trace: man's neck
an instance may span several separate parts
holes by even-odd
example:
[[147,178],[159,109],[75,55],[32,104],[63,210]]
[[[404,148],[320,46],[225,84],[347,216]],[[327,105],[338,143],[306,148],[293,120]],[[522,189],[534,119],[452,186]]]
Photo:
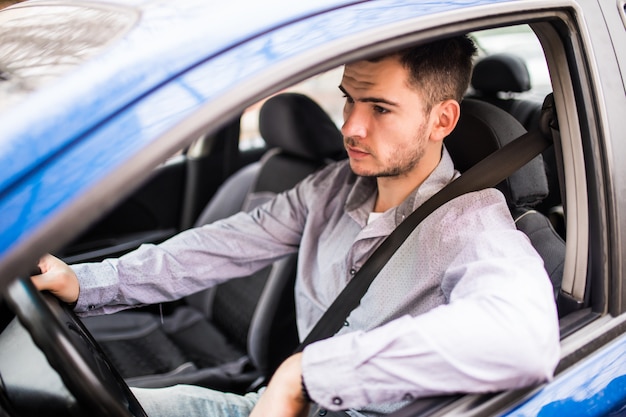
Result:
[[378,193],[376,199],[373,212],[383,212],[391,208],[399,206],[410,194],[414,190],[423,182],[423,179],[418,182],[414,180],[410,182],[409,178],[391,177],[379,177],[377,180]]
[[391,208],[399,206],[408,196],[426,180],[435,169],[441,159],[431,159],[432,163],[424,163],[428,160],[425,158],[411,171],[403,175],[377,178],[377,190],[378,192],[374,206],[374,212],[383,212]]

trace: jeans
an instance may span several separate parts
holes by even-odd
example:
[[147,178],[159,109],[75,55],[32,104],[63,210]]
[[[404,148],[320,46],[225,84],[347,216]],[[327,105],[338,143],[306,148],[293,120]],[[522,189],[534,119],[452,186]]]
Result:
[[193,416],[220,417],[247,417],[258,400],[260,394],[255,392],[244,395],[231,394],[191,385],[177,385],[171,387],[152,389],[154,388],[130,388],[149,417],[172,417],[179,416],[189,417]]
[[[247,417],[258,400],[263,389],[258,392],[254,392],[243,395],[221,392],[202,387],[187,385],[177,385],[172,387],[158,388],[130,388],[142,406],[148,417],[174,417],[178,416],[191,417]],[[311,417],[351,417],[343,412],[330,412],[322,409],[313,403],[309,415]]]

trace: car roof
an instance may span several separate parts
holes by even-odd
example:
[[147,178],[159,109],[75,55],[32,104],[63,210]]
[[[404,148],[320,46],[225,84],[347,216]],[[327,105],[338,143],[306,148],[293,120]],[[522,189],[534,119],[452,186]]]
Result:
[[[189,69],[212,61],[226,52],[241,49],[249,41],[272,31],[335,9],[368,8],[381,21],[401,18],[399,11],[405,5],[423,16],[468,7],[505,2],[509,0],[478,0],[432,1],[416,4],[407,0],[387,0],[372,2],[337,0],[309,0],[294,2],[279,0],[256,1],[252,0],[223,2],[217,5],[201,0],[188,0],[173,2],[158,0],[134,0],[74,2],[31,0],[0,11],[0,28],[9,28],[4,17],[10,13],[24,13],[44,7],[67,16],[68,7],[79,9],[76,13],[81,16],[88,10],[99,10],[120,18],[119,30],[94,50],[92,54],[51,81],[27,95],[10,108],[0,109],[1,128],[0,144],[0,213],[0,265],[4,264],[4,255],[14,249],[22,239],[60,210],[58,202],[70,200],[79,196],[80,175],[86,167],[57,163],[48,178],[63,178],[63,185],[44,184],[38,171],[52,160],[68,153],[80,141],[89,141],[93,132],[126,107],[166,85]],[[328,36],[345,36],[355,27],[365,27],[369,22],[344,22],[344,16],[327,13],[333,24],[316,30]],[[101,172],[115,170],[115,163],[100,159]],[[96,15],[89,33],[95,33],[98,27],[106,28]],[[42,207],[37,207],[43,199],[57,194],[56,200]],[[0,48],[0,71],[6,57]],[[269,55],[270,51],[262,49],[254,53]],[[19,39],[19,31],[11,28],[12,33]],[[387,17],[383,17],[386,10],[390,10]],[[274,57],[262,56],[267,61]]]

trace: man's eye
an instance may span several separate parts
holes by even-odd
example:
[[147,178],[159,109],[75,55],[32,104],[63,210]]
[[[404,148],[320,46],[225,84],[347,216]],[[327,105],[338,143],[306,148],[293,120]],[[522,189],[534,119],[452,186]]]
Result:
[[376,105],[374,107],[374,111],[381,114],[384,114],[389,112],[389,110],[383,107]]

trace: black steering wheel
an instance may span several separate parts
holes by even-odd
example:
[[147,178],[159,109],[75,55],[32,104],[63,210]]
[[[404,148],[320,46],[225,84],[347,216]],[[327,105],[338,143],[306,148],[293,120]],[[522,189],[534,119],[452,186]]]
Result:
[[67,388],[75,398],[80,408],[89,412],[83,415],[97,416],[148,417],[124,380],[113,366],[92,336],[75,314],[70,306],[62,302],[48,292],[39,292],[28,277],[15,280],[6,288],[5,299],[7,303],[15,313],[21,324],[30,334],[34,342],[43,353],[50,364],[58,374]]

